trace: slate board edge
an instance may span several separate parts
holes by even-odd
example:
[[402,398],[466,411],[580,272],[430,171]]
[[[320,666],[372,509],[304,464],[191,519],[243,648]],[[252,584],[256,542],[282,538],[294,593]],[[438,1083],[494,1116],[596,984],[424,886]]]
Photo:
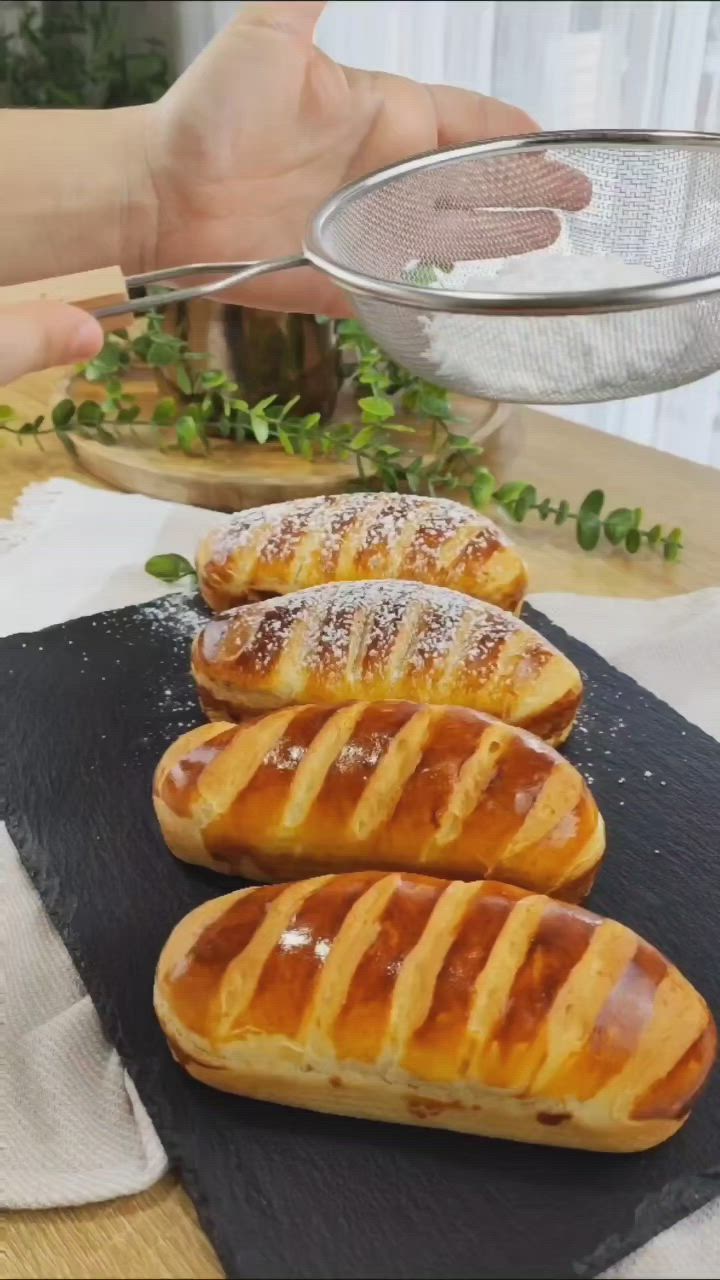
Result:
[[[155,1098],[152,1067],[131,1063],[112,1009],[112,998],[93,972],[87,969],[73,930],[71,915],[59,908],[56,879],[50,873],[47,854],[30,840],[22,815],[14,809],[9,791],[12,768],[5,739],[0,750],[0,813],[24,865],[91,998],[104,1031],[131,1076],[157,1130],[169,1160],[191,1198],[201,1224],[230,1280],[237,1280],[225,1263],[225,1245],[222,1221],[218,1223],[198,1184],[198,1169],[177,1149],[172,1121],[164,1108],[161,1091]],[[608,1240],[592,1255],[573,1263],[573,1276],[594,1278],[720,1194],[720,1163],[701,1175],[683,1176],[646,1198],[636,1215],[635,1229]],[[586,643],[579,640],[531,606],[525,606],[524,615],[529,624],[552,634],[551,642],[561,647],[557,637],[568,636],[575,647],[592,655],[592,661],[612,670],[617,670]],[[632,683],[647,699],[663,705],[716,748],[713,738],[627,674],[621,673],[624,681]],[[19,640],[35,641],[39,635],[67,628],[73,619],[36,632],[17,633],[0,641],[0,650]],[[143,606],[133,605],[103,613],[130,613],[143,610]],[[557,1269],[533,1274],[558,1277]],[[233,1254],[233,1244],[227,1241],[228,1259]]]

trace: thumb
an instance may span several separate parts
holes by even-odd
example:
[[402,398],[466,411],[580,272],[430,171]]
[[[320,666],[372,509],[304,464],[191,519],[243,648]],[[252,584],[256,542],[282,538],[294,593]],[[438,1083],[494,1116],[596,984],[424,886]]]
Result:
[[0,308],[0,384],[5,384],[27,373],[92,358],[103,345],[103,331],[97,320],[82,309],[58,302],[47,301],[21,304]]
[[275,0],[263,0],[257,3],[249,3],[244,5],[237,20],[239,25],[270,28],[301,39],[309,44],[312,43],[315,27],[326,5],[326,0],[292,0],[292,2],[275,2]]

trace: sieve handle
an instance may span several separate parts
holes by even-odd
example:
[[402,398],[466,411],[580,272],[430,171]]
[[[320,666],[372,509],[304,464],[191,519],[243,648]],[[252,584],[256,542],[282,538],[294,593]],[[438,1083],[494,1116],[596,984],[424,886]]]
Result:
[[126,282],[129,290],[145,287],[152,284],[180,280],[188,276],[221,275],[221,279],[205,285],[196,285],[183,289],[170,288],[168,292],[155,294],[108,306],[102,306],[92,311],[93,315],[99,319],[131,313],[139,314],[160,309],[168,305],[203,297],[209,297],[263,275],[311,265],[307,259],[300,255],[258,262],[189,264],[184,266],[157,270],[128,277]]

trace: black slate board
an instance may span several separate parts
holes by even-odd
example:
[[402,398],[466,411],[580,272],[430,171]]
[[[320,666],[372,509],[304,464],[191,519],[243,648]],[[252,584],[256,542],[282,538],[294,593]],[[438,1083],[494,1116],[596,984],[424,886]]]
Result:
[[[230,1277],[554,1277],[595,1275],[720,1191],[720,1114],[716,1079],[681,1135],[652,1153],[620,1157],[548,1150],[445,1133],[326,1117],[225,1096],[192,1082],[171,1060],[151,1009],[152,974],[161,945],[178,918],[201,901],[237,886],[235,882],[180,865],[166,852],[154,823],[150,799],[151,772],[162,750],[178,733],[200,721],[187,671],[189,635],[199,619],[195,606],[174,599],[102,615],[0,642],[0,705],[3,725],[0,788],[11,835],[98,1008],[106,1032],[117,1046]],[[546,619],[528,609],[526,618],[581,666],[588,683],[587,703],[567,754],[586,772],[607,820],[611,851],[590,905],[629,924],[665,951],[720,1011],[717,923],[720,916],[718,793],[720,746]]]

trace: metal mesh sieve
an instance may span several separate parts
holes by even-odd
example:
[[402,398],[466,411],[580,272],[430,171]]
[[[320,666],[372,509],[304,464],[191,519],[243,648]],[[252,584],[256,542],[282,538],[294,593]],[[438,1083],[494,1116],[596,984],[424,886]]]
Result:
[[[182,295],[213,292],[271,270],[312,263],[349,292],[356,313],[377,343],[393,358],[427,380],[459,392],[506,401],[568,403],[616,399],[650,393],[691,382],[720,368],[720,135],[606,132],[553,134],[481,144],[418,158],[357,182],[334,196],[312,220],[303,257],[245,267],[228,279]],[[561,233],[558,251],[571,256],[609,256],[659,274],[666,282],[589,292],[495,293],[478,277],[534,245],[539,230],[547,245]],[[585,175],[586,199],[574,200],[579,175]]]

